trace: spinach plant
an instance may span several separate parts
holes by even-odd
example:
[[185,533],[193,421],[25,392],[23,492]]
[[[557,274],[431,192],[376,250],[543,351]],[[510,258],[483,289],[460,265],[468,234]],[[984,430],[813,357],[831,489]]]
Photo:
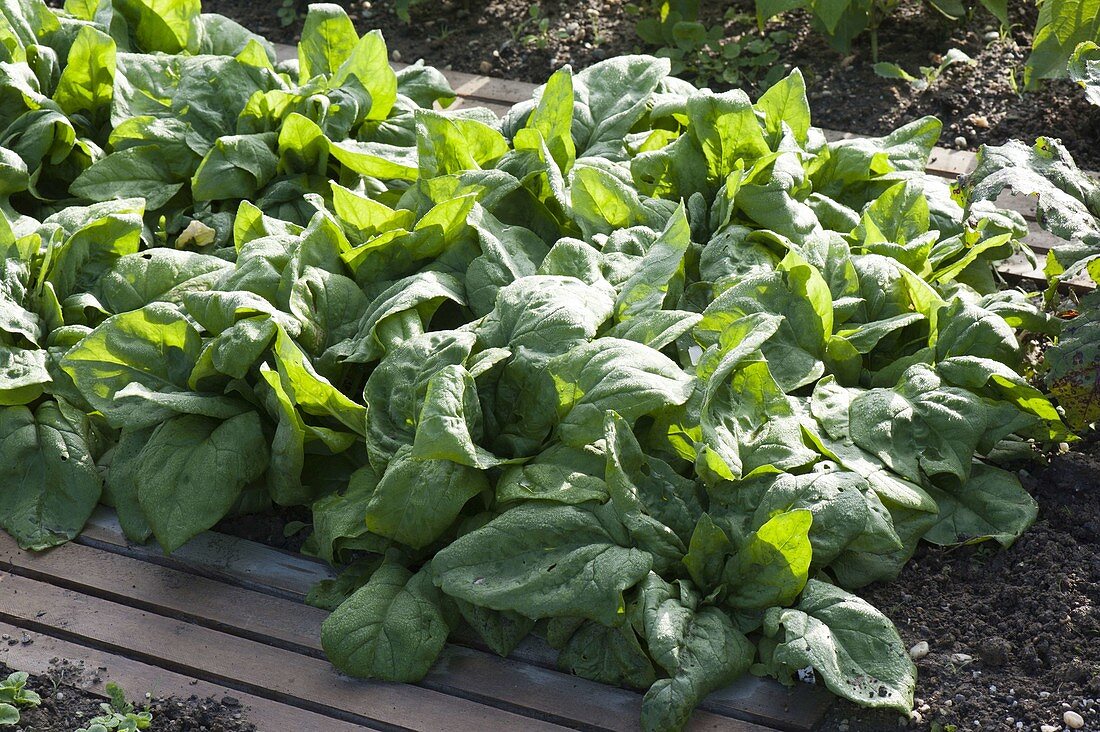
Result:
[[485,109],[437,110],[454,96],[439,72],[419,65],[394,73],[379,33],[359,34],[339,5],[310,5],[295,61],[276,63],[270,43],[188,1],[140,0],[52,10],[38,0],[21,0],[0,15],[0,263],[0,485],[0,523],[24,548],[43,549],[72,539],[100,500],[113,505],[128,537],[174,550],[226,516],[293,504],[313,511],[307,551],[349,570],[311,596],[333,610],[320,639],[333,664],[350,674],[396,681],[420,680],[459,624],[504,656],[531,632],[545,637],[568,672],[644,690],[643,728],[681,729],[703,696],[751,670],[787,681],[808,665],[833,692],[869,706],[909,709],[916,673],[890,620],[852,591],[898,574],[921,540],[950,545],[986,540],[1009,546],[1036,516],[1036,503],[994,458],[1004,441],[1072,439],[1051,401],[1021,375],[1020,331],[1056,332],[1057,324],[1024,293],[1002,289],[992,264],[1020,250],[1024,220],[985,201],[959,206],[946,182],[923,171],[941,124],[925,117],[880,138],[829,142],[811,124],[804,80],[795,70],[759,96],[701,91],[672,75],[670,60],[638,55],[607,60],[578,73],[564,67],[501,121]]
[[[970,201],[990,201],[1006,188],[1036,198],[1038,221],[1041,227],[1064,241],[1048,253],[1045,270],[1051,284],[1047,296],[1053,301],[1059,284],[1075,277],[1085,276],[1100,285],[1100,184],[1094,176],[1078,169],[1069,153],[1058,140],[1039,137],[1031,148],[1015,140],[1003,146],[985,147],[979,152],[977,170],[967,179],[967,194]],[[1054,345],[1044,352],[1045,381],[1065,413],[1068,423],[1080,430],[1100,422],[1100,293],[1095,291],[1082,297]],[[1095,43],[1082,43],[1075,50],[1069,68],[1070,77],[1085,89],[1086,99],[1100,106],[1100,54]]]
[[1065,77],[1067,64],[1078,45],[1084,43],[1100,43],[1100,3],[1095,0],[1042,0],[1038,3],[1039,13],[1033,35],[1032,49],[1026,63],[1025,83],[1033,89],[1041,79]]

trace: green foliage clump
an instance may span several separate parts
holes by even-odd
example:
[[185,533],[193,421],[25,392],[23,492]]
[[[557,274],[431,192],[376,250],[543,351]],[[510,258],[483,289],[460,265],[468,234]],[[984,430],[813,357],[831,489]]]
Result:
[[[1094,176],[1080,170],[1059,140],[1041,137],[1031,147],[1014,140],[1002,146],[983,147],[979,153],[977,168],[967,181],[967,196],[974,201],[992,201],[1006,188],[1036,198],[1038,225],[1064,241],[1048,252],[1044,268],[1051,285],[1047,294],[1048,300],[1055,300],[1059,285],[1075,278],[1086,278],[1100,285],[1100,184]],[[1100,292],[1094,291],[1082,297],[1074,310],[1076,314],[1065,326],[1056,342],[1044,352],[1044,377],[1048,388],[1065,412],[1067,422],[1079,431],[1100,422]],[[1082,86],[1089,101],[1100,106],[1100,51],[1095,43],[1081,43],[1075,50],[1069,68],[1070,77]]]
[[41,705],[41,698],[39,694],[26,688],[29,676],[26,672],[13,672],[0,682],[0,727],[18,725],[20,721],[20,708],[35,707]]
[[[699,20],[699,2],[695,0],[662,1],[653,3],[653,7],[636,23],[636,31],[641,39],[656,50],[656,56],[670,59],[672,75],[688,74],[699,87],[714,83],[730,86],[751,86],[769,87],[784,75],[780,49],[789,39],[789,34],[783,30],[756,34],[750,31],[736,38],[727,38],[722,25],[707,26]],[[725,15],[726,22],[747,19],[731,8]],[[638,6],[630,6],[636,14],[644,14]]]
[[76,732],[109,732],[114,729],[120,732],[135,732],[151,728],[153,717],[152,713],[148,711],[136,711],[134,704],[126,700],[125,693],[117,683],[109,682],[106,687],[110,698],[109,702],[101,703],[100,708],[101,714],[89,720],[88,726],[76,730]]
[[334,612],[323,627],[322,646],[339,669],[360,676],[410,682],[424,676],[453,630],[464,623],[501,655],[534,632],[558,649],[561,668],[590,678],[644,688],[643,727],[678,730],[704,695],[750,670],[786,680],[809,665],[832,691],[865,705],[909,709],[916,671],[890,621],[851,590],[896,575],[922,539],[944,545],[992,539],[1007,546],[1035,519],[1036,503],[990,456],[1017,440],[1062,441],[1070,435],[1048,398],[1023,378],[1019,331],[1056,332],[1057,324],[1025,293],[1000,289],[992,264],[1020,249],[1022,217],[978,200],[962,207],[946,181],[923,172],[941,125],[926,117],[881,138],[829,142],[811,123],[804,81],[796,70],[759,96],[701,91],[671,75],[669,59],[627,55],[577,73],[564,67],[501,121],[485,109],[437,110],[454,96],[438,72],[418,65],[394,74],[379,33],[359,35],[338,5],[311,5],[295,61],[276,62],[271,44],[188,0],[76,3],[59,12],[31,0],[0,16],[0,263],[0,485],[0,524],[26,548],[42,549],[73,539],[99,501],[113,505],[129,538],[174,549],[227,516],[276,506],[309,505],[313,518],[307,551],[352,570],[313,595]]

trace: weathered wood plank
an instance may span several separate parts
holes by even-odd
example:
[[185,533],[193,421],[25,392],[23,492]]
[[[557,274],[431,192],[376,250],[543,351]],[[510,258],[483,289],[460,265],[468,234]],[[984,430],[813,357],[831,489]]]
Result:
[[[322,610],[265,595],[94,548],[69,544],[39,555],[22,551],[6,534],[0,533],[0,562],[13,573],[134,607],[318,658],[325,658],[319,641],[321,624],[328,613]],[[543,717],[559,717],[570,724],[614,730],[632,730],[640,712],[640,696],[630,691],[610,687],[537,666],[499,658],[477,650],[449,645],[421,684],[429,688],[477,700],[497,707],[531,711]],[[765,718],[759,713],[760,700],[750,698],[722,705],[723,716]],[[776,721],[797,729],[806,719],[783,714]],[[738,703],[751,710],[739,715]]]
[[[833,698],[822,688],[800,687],[794,692],[772,680],[745,677],[729,688],[714,693],[703,702],[700,708],[724,715],[759,720],[787,729],[801,730],[811,728],[820,718]],[[230,581],[248,575],[248,589],[264,593],[263,577],[269,576],[263,565],[270,557],[281,563],[312,565],[314,561],[304,556],[290,555],[258,544],[241,549],[233,548],[233,544],[255,544],[244,539],[217,534],[218,540],[202,541],[201,546],[214,549],[191,552],[170,568],[206,577],[213,573],[203,567],[202,562],[211,555],[218,563],[219,571]],[[320,657],[315,633],[303,629],[303,623],[320,622],[326,613],[307,606],[300,622],[285,621],[290,625],[280,627],[278,618],[271,620],[269,625],[242,629],[243,633],[264,633]],[[98,547],[109,551],[125,547],[126,556],[162,561],[166,558],[157,547],[133,545],[126,541],[117,522],[100,513],[96,519]],[[547,669],[556,669],[556,653],[539,638],[528,638],[513,652],[511,659]],[[458,637],[459,644],[486,650],[475,637]],[[444,680],[431,677],[425,682],[436,688],[443,688]],[[476,684],[465,690],[469,694],[484,694]],[[107,582],[101,584],[110,592],[110,571],[104,571]],[[73,572],[66,572],[68,581],[80,581]],[[134,592],[127,591],[126,597],[132,602],[138,600]],[[287,575],[281,570],[273,575],[281,581]],[[592,693],[609,687],[595,684]],[[143,582],[130,582],[140,591]],[[225,547],[229,549],[224,557],[217,553]],[[207,616],[206,623],[221,622]],[[182,600],[175,603],[178,608],[185,604]],[[282,612],[284,605],[276,605]]]
[[351,722],[388,725],[415,730],[447,730],[475,732],[500,729],[562,730],[561,726],[418,686],[357,680],[338,674],[328,662],[271,646],[4,572],[0,574],[0,591],[6,598],[0,609],[0,621],[91,645],[179,673]]
[[286,552],[254,542],[206,531],[167,556],[155,545],[138,545],[126,539],[113,511],[101,506],[93,514],[77,541],[82,544],[103,548],[164,566],[183,570],[289,599],[302,599],[317,582],[337,576],[335,571],[324,562],[302,555]]
[[501,118],[510,111],[511,106],[506,104],[495,102],[491,102],[463,97],[458,97],[447,110],[456,110],[464,108],[474,108],[479,107],[488,109],[499,118]]
[[22,551],[11,537],[0,530],[0,566],[16,574],[128,605],[134,607],[321,658],[319,631],[321,624],[328,615],[326,611],[284,598],[276,597],[139,559],[75,543],[64,545],[42,553]]
[[82,665],[88,672],[66,675],[65,683],[108,699],[106,683],[115,682],[132,698],[142,698],[147,692],[158,698],[174,697],[185,700],[193,695],[218,699],[228,695],[241,702],[244,718],[255,725],[262,732],[283,732],[287,730],[323,730],[327,732],[356,732],[370,728],[325,716],[223,686],[213,684],[97,649],[83,646],[5,623],[0,623],[0,632],[22,640],[24,632],[30,640],[30,644],[0,645],[0,660],[15,669],[38,675],[51,674],[56,659],[65,659]]

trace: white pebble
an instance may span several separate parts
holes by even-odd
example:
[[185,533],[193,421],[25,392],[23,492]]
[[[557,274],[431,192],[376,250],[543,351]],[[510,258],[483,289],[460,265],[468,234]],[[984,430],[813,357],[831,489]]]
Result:
[[1072,711],[1066,711],[1063,715],[1063,722],[1071,729],[1082,729],[1086,723],[1083,718],[1079,713]]
[[914,660],[919,660],[927,656],[930,650],[929,644],[925,641],[921,641],[912,646],[909,650],[910,657]]
[[952,662],[958,664],[963,664],[967,663],[971,661],[973,657],[971,655],[963,653],[954,653],[951,657]]
[[1059,732],[1060,727],[1053,725],[1045,724],[1040,726],[1040,732]]

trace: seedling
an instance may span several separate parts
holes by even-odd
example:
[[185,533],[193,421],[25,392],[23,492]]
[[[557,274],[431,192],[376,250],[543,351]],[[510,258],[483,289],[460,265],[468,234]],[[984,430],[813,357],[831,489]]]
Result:
[[107,690],[111,701],[100,704],[101,715],[90,719],[88,727],[76,730],[76,732],[109,732],[113,730],[120,732],[133,732],[149,729],[152,723],[153,715],[148,710],[139,712],[135,710],[134,704],[126,700],[125,694],[119,685],[112,682],[107,684]]
[[887,62],[876,63],[873,68],[876,74],[885,78],[906,80],[914,90],[922,91],[934,84],[949,67],[958,64],[975,65],[976,61],[959,49],[951,49],[945,54],[941,63],[937,66],[920,66],[920,76],[914,76],[895,63]]
[[41,702],[41,697],[35,692],[26,688],[29,676],[26,672],[13,672],[4,681],[0,682],[0,726],[13,726],[18,724],[20,720],[20,708],[33,707],[38,706]]

